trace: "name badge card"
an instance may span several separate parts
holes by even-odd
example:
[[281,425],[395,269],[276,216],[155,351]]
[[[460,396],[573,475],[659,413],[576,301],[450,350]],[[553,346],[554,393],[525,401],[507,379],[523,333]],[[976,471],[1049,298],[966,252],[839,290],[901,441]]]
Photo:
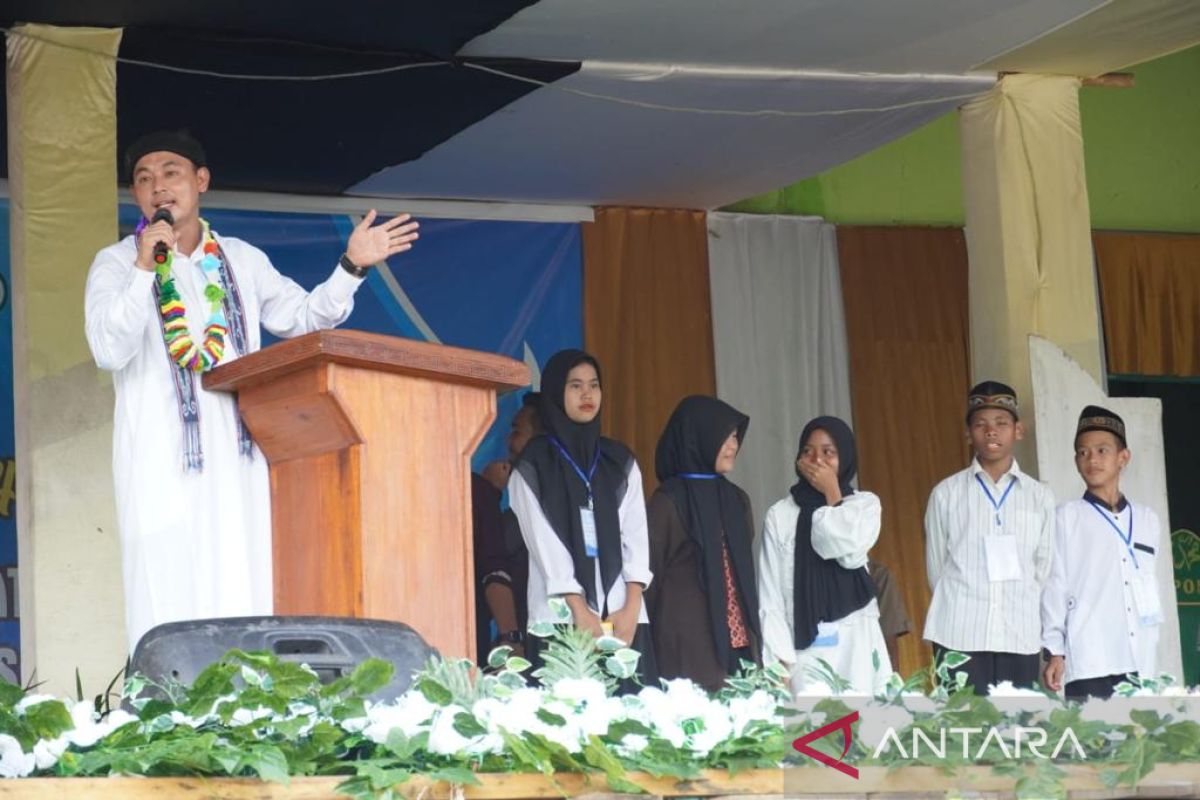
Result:
[[838,624],[835,622],[819,622],[817,638],[812,643],[811,647],[832,647],[838,645],[839,637]]
[[1162,624],[1163,617],[1157,584],[1153,574],[1149,570],[1153,570],[1153,564],[1141,566],[1141,568],[1133,581],[1134,599],[1141,625],[1146,627]]
[[580,518],[586,556],[596,558],[598,554],[598,543],[593,510],[585,506],[580,508]]
[[1016,535],[990,535],[984,537],[986,561],[989,581],[994,582],[1014,581],[1021,579],[1021,569],[1018,551]]

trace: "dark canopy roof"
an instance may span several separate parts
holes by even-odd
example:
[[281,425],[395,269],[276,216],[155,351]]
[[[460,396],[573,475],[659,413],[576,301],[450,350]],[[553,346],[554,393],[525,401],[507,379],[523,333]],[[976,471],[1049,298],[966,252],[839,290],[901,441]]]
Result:
[[[424,152],[535,89],[536,85],[464,67],[454,56],[470,40],[490,30],[536,0],[464,0],[434,4],[388,0],[350,0],[334,5],[325,0],[294,0],[266,5],[235,0],[105,0],[8,0],[0,20],[6,28],[18,22],[124,28],[117,71],[118,151],[144,132],[162,127],[186,127],[205,144],[219,188],[336,195],[379,169],[419,158]],[[507,72],[549,82],[578,70],[578,62],[544,62],[520,59],[475,59]],[[151,62],[203,73],[254,75],[317,76],[403,67],[381,74],[332,80],[244,80],[166,70],[130,62]],[[7,176],[6,142],[0,153]]]

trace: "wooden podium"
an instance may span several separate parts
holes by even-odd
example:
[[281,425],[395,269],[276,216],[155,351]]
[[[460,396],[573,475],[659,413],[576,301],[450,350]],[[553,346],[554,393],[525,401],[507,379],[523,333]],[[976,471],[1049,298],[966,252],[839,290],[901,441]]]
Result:
[[274,598],[275,613],[377,618],[407,622],[444,655],[473,657],[475,644],[470,458],[496,414],[496,390],[516,389],[530,382],[526,365],[506,357],[364,332],[330,330],[285,341],[216,368],[203,377],[208,390],[236,391],[242,417],[270,465],[273,526]]

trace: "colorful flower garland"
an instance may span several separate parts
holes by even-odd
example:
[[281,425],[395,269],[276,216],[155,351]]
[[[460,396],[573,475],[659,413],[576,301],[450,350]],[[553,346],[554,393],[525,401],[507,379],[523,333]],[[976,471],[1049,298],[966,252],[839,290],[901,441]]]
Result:
[[224,352],[227,323],[222,304],[225,294],[220,282],[220,249],[206,220],[201,219],[203,234],[203,257],[200,263],[207,281],[204,291],[205,299],[210,303],[210,315],[206,326],[203,344],[199,346],[193,340],[186,317],[186,310],[176,286],[172,270],[173,254],[169,252],[166,261],[158,267],[160,313],[163,323],[164,338],[171,357],[179,366],[197,373],[205,372],[220,362]]

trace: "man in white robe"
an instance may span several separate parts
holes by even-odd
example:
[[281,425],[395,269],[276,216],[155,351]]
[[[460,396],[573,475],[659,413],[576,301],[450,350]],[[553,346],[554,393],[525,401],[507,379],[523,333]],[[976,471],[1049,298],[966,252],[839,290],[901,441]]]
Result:
[[[211,307],[203,294],[211,282],[200,265],[204,256],[199,201],[211,182],[201,145],[186,133],[159,132],[136,141],[126,156],[133,197],[147,221],[165,208],[173,221],[158,220],[98,253],[90,269],[85,296],[86,335],[97,366],[113,372],[116,397],[114,427],[113,468],[123,560],[127,634],[131,652],[145,631],[161,623],[198,618],[270,614],[273,608],[271,514],[267,463],[256,447],[245,454],[239,444],[238,409],[233,395],[203,389],[199,373],[191,376],[198,416],[198,435],[185,445],[186,426],[177,380],[186,375],[168,356],[156,293],[155,243],[162,243],[171,253],[170,265],[193,341],[202,347]],[[260,325],[279,337],[291,337],[339,325],[351,314],[354,294],[372,264],[411,248],[418,226],[404,214],[376,227],[372,210],[348,238],[345,254],[328,279],[310,293],[275,270],[265,254],[248,243],[213,232],[241,301],[243,344],[239,349],[231,329],[219,364],[260,349]]]

